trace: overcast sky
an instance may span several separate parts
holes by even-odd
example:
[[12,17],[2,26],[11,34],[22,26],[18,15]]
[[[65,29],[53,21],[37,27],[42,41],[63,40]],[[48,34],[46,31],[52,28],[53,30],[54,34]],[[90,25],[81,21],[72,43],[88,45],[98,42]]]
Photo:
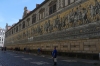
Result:
[[19,20],[20,18],[21,20],[23,13],[25,5],[26,7],[27,5],[27,9],[31,11],[32,10],[36,7],[36,4],[39,4],[43,2],[45,0],[0,0],[0,26],[1,28],[5,28],[7,22],[9,26],[10,25],[11,25],[18,22]]

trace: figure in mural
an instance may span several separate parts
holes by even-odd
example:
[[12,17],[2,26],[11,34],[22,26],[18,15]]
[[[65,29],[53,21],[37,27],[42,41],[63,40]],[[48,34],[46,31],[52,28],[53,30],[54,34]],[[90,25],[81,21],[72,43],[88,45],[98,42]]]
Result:
[[91,18],[91,19],[95,19],[98,20],[98,15],[97,17],[98,13],[100,16],[100,3],[96,0],[95,1],[95,5],[91,5],[93,4],[89,5],[90,12]]
[[70,27],[69,26],[71,22],[70,18],[70,14],[71,13],[67,14],[68,15],[63,17],[64,19],[64,20],[66,27]]
[[48,32],[48,27],[47,22],[45,22],[44,27],[44,31]]
[[48,30],[47,29],[46,23],[45,21],[44,27],[44,31]]
[[51,20],[48,20],[47,25],[48,31],[49,33],[50,21]]
[[65,20],[64,17],[61,17],[60,22],[60,26],[59,24],[60,28],[59,30],[62,30],[60,29],[66,26],[65,24]]
[[[82,21],[82,15],[81,8],[81,4],[80,6],[76,8],[77,20],[77,22]],[[82,23],[81,22],[81,24],[82,24]]]
[[74,17],[75,11],[74,13],[73,8],[70,14],[70,18],[71,22],[74,22]]
[[77,9],[78,16],[78,20],[81,20],[82,18],[81,6],[81,4]]
[[61,18],[62,25],[61,23],[62,27],[64,27],[66,26],[66,21],[64,20],[67,20],[63,18],[65,17]]
[[95,11],[95,7],[91,4],[89,7],[90,11],[91,19],[94,19],[95,14],[96,15]]
[[76,26],[78,22],[78,16],[79,16],[78,12],[78,8],[77,8],[74,14],[74,26]]
[[58,28],[59,26],[60,20],[60,16],[56,16],[58,17],[56,18],[54,24],[54,28]]
[[99,12],[100,7],[100,3],[96,0],[95,1],[95,11],[97,15]]
[[49,30],[50,34],[51,33],[53,29],[53,25],[50,25]]
[[44,31],[49,32],[50,22],[50,20],[47,21],[49,22],[45,22],[44,27]]
[[40,34],[42,33],[42,31],[40,27],[40,25],[38,25],[37,28],[37,33]]
[[71,25],[74,26],[74,15],[76,13],[72,10],[74,9],[72,9],[68,17],[68,18],[69,23],[73,24]]
[[35,28],[32,29],[32,33],[34,36],[35,32]]
[[70,17],[71,12],[67,15],[68,23],[72,22],[71,21],[71,18],[70,20],[71,15]]
[[87,16],[87,12],[86,8],[83,8],[82,11],[83,11],[82,14],[82,20],[83,18],[82,23],[84,24],[88,22]]
[[44,33],[43,32],[43,26],[41,24],[40,30],[40,34]]

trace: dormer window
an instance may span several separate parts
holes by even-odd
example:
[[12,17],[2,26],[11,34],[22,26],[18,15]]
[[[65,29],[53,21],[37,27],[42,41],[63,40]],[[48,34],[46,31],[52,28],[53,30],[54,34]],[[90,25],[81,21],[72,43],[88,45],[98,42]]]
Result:
[[21,22],[19,25],[19,32],[21,29]]
[[22,28],[23,30],[25,27],[25,21],[23,21]]
[[43,19],[44,17],[45,12],[45,8],[41,8],[39,12],[39,19]]
[[36,22],[36,14],[33,14],[32,19],[32,24]]
[[18,32],[18,25],[16,28],[16,32]]
[[28,18],[27,21],[27,28],[29,26],[30,18]]
[[49,5],[49,15],[54,14],[52,13],[56,12],[56,4],[57,0],[53,0],[55,1],[51,1]]

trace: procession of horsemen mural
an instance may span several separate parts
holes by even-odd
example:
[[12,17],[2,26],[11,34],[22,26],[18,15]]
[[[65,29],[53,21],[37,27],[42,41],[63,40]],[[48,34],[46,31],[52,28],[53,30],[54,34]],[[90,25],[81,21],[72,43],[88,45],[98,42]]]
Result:
[[42,34],[42,30],[45,29],[43,30],[48,33],[49,32],[53,32],[54,30],[52,29],[55,29],[60,30],[64,28],[75,27],[81,25],[87,24],[93,22],[99,21],[100,19],[100,2],[96,1],[98,0],[93,0],[94,2],[93,3],[88,1],[88,2],[85,3],[91,3],[84,6],[84,4],[79,5],[75,8],[70,9],[68,14],[68,10],[63,17],[60,17],[59,13],[55,19],[46,21],[44,25],[44,29],[43,26],[40,26],[40,24],[38,25],[34,28],[33,29],[33,33],[36,34],[34,33]]

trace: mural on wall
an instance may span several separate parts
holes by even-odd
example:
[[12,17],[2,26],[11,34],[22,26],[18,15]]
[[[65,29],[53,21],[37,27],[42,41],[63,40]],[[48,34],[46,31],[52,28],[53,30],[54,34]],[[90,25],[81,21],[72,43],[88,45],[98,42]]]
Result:
[[[80,5],[76,7],[71,9],[68,14],[66,14],[62,17],[61,18],[59,13],[59,15],[56,15],[56,18],[52,20],[48,19],[49,20],[45,21],[45,23],[41,25],[36,26],[38,27],[33,28],[33,34],[36,34],[37,32],[37,34],[50,33],[54,31],[55,28],[58,32],[58,30],[62,30],[65,26],[67,28],[71,27],[75,27],[80,25],[87,24],[91,22],[100,20],[100,16],[99,18],[100,14],[100,2],[99,2],[96,0],[94,0],[95,4],[94,5],[92,4],[87,4],[87,7],[82,7],[84,6]],[[66,12],[68,12],[67,10]]]
[[[37,36],[37,35],[41,35],[46,33],[50,33],[55,31],[59,31],[63,29],[67,29],[71,27],[78,27],[76,26],[87,24],[91,22],[95,22],[99,20],[100,20],[100,2],[98,0],[94,0],[94,4],[92,3],[88,4],[84,4],[88,6],[86,7],[85,8],[82,4],[75,7],[66,11],[62,17],[61,14],[62,16],[62,12],[60,15],[60,13],[56,15],[53,17],[51,18],[53,19],[47,19],[42,25],[41,23],[36,25],[37,26],[33,26],[31,30],[31,35],[30,33],[30,35]],[[25,36],[29,36],[28,35],[30,32],[30,31],[27,31],[25,34]]]
[[[70,11],[70,13],[63,17],[66,18],[63,20],[67,21],[67,25],[69,26],[69,24],[72,28],[74,25],[74,27],[78,25],[86,24],[92,22],[93,20],[96,21],[100,20],[100,17],[96,16],[99,15],[100,15],[99,11],[100,13],[100,3],[96,0],[94,0],[95,4],[96,5],[89,4],[91,5],[86,5],[90,7],[86,7],[86,8],[81,6],[80,4],[78,7],[74,8]],[[71,22],[72,25],[70,25]],[[79,24],[77,23],[80,22]]]

